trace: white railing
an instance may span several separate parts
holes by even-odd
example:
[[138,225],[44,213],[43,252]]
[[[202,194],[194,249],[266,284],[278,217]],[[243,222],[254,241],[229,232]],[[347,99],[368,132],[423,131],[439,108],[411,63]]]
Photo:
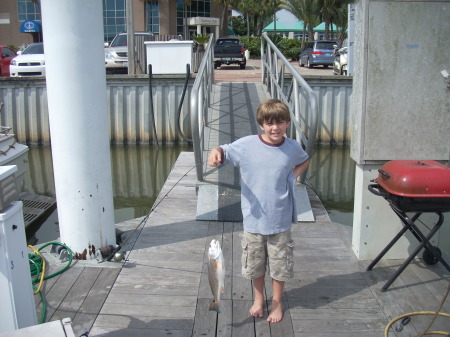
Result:
[[214,57],[213,52],[214,36],[211,34],[201,63],[194,83],[191,92],[190,102],[191,124],[192,139],[193,145],[196,168],[196,172],[198,181],[203,181],[203,146],[204,126],[206,126],[208,122],[207,117],[211,94],[214,81],[213,59]]
[[[261,40],[261,58],[262,80],[272,98],[278,98],[289,106],[291,115],[291,137],[296,138],[304,147],[311,159],[317,132],[319,112],[318,105],[318,99],[316,94],[303,78],[288,61],[267,35],[267,33],[263,33]],[[285,76],[286,70],[293,76],[290,77]],[[301,178],[302,183],[306,176],[306,171]],[[284,83],[289,80],[291,83]]]

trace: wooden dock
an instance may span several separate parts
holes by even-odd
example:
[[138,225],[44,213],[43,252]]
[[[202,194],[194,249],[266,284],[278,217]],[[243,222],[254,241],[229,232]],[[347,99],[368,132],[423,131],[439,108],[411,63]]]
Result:
[[[284,318],[280,323],[270,324],[264,319],[250,317],[248,312],[253,298],[251,281],[242,277],[240,264],[242,223],[238,221],[201,221],[196,219],[198,185],[195,174],[193,153],[183,151],[175,164],[158,198],[157,206],[134,237],[128,248],[127,260],[123,263],[78,262],[66,272],[47,281],[44,288],[47,300],[47,321],[70,317],[76,336],[89,330],[89,336],[143,336],[202,337],[207,336],[242,337],[380,337],[391,319],[406,313],[421,311],[435,311],[441,302],[449,285],[450,275],[440,264],[429,266],[418,260],[411,263],[386,292],[381,292],[380,288],[402,261],[396,260],[383,260],[371,271],[364,270],[370,261],[358,261],[350,246],[351,229],[332,222],[317,196],[308,187],[308,191],[315,222],[294,224],[293,229],[295,277],[286,283],[284,295]],[[207,248],[213,237],[221,242],[226,264],[226,280],[221,313],[209,312],[208,307],[212,297],[207,278]],[[398,333],[391,332],[389,336],[412,336],[421,333],[431,320],[430,316],[415,317]],[[430,330],[450,331],[450,320],[439,316]],[[247,101],[239,99],[246,89],[241,85],[231,88],[235,103],[241,106]],[[120,225],[126,237],[143,219],[136,219]],[[267,312],[270,308],[271,288],[270,282],[266,282]],[[225,114],[234,113],[235,107],[231,105],[218,109]],[[443,303],[441,311],[450,313],[450,299]]]
[[[396,260],[385,260],[371,272],[364,271],[369,261],[358,261],[348,245],[348,228],[332,223],[318,198],[309,190],[316,222],[296,224],[292,230],[295,243],[295,278],[286,283],[284,299],[285,316],[281,323],[269,324],[263,319],[253,319],[248,313],[252,298],[251,282],[242,277],[240,271],[240,245],[241,223],[231,222],[195,221],[196,185],[194,172],[182,177],[193,165],[193,153],[182,153],[168,179],[161,196],[165,195],[179,179],[183,177],[147,220],[124,264],[111,262],[106,264],[79,262],[63,274],[46,281],[44,288],[47,300],[47,321],[70,317],[76,336],[90,330],[89,336],[270,336],[321,337],[382,336],[385,327],[392,318],[414,311],[436,310],[449,284],[449,275],[440,264],[429,266],[418,260],[407,267],[386,293],[379,289],[402,261]],[[208,307],[212,297],[207,278],[207,247],[212,237],[221,240],[226,262],[226,281],[221,313],[208,312]],[[397,336],[412,336],[424,329],[431,318],[423,316],[412,320]],[[449,319],[438,318],[432,329],[449,331]],[[142,219],[128,222],[128,234]],[[442,308],[442,312],[450,312],[450,303],[448,299]],[[270,299],[270,282],[266,295]]]

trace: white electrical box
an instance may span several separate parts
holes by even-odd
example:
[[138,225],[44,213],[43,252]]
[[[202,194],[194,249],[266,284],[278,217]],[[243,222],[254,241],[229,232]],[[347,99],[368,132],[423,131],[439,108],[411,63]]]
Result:
[[186,64],[190,65],[192,70],[192,59],[193,41],[177,41],[148,41],[144,42],[146,47],[147,59],[147,70],[149,64],[152,64],[152,74],[186,74]]
[[31,326],[37,324],[34,296],[32,286],[23,216],[22,205],[22,201],[13,201],[10,206],[2,210],[0,214],[0,298],[2,303],[0,307],[0,333],[3,333]]

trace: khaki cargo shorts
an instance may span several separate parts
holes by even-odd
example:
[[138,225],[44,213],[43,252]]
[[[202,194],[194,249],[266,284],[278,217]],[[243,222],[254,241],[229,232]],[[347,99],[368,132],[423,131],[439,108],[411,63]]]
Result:
[[293,277],[293,252],[294,244],[291,238],[291,230],[287,231],[271,235],[265,235],[249,233],[244,231],[242,238],[241,245],[243,250],[241,259],[242,265],[242,275],[246,278],[251,279],[255,279],[265,274],[267,265],[269,269],[269,275],[274,279],[280,281],[284,281]]

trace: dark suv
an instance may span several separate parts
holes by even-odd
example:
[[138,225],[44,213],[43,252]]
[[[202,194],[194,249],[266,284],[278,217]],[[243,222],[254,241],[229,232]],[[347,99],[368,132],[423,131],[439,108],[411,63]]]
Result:
[[299,62],[300,68],[306,65],[310,68],[316,65],[321,65],[325,67],[332,66],[334,61],[333,50],[336,43],[335,41],[316,41],[312,42],[307,42],[304,47],[300,53]]

